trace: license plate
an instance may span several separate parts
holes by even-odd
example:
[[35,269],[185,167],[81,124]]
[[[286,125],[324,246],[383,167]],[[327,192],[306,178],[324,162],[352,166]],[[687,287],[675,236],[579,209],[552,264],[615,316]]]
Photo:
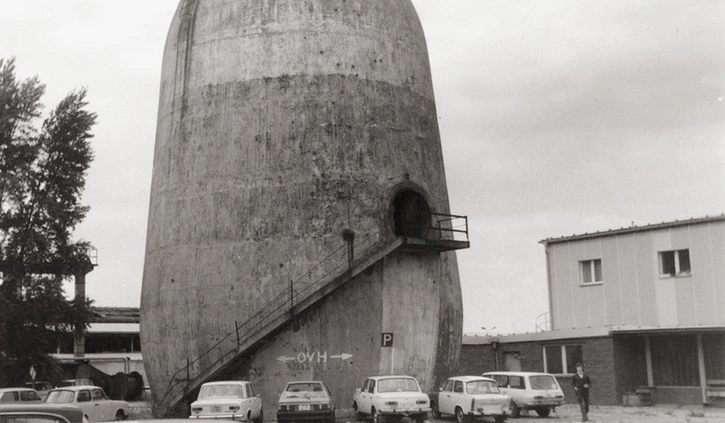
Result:
[[501,409],[500,406],[494,406],[488,405],[483,407],[483,412],[486,414],[491,414],[495,413],[500,412]]
[[211,407],[211,412],[216,413],[221,413],[222,411],[222,407],[218,405],[215,405]]
[[299,410],[302,411],[309,411],[311,410],[311,406],[307,404],[302,404],[304,405],[299,405]]

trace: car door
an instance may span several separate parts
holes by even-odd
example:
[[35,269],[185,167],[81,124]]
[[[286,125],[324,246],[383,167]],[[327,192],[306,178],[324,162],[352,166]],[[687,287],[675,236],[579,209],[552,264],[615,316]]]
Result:
[[95,410],[96,409],[98,417],[98,421],[106,421],[113,420],[115,416],[115,410],[110,409],[112,405],[111,401],[107,399],[104,393],[100,388],[96,388],[91,390],[92,400]]
[[438,406],[439,408],[439,412],[445,414],[454,414],[453,404],[451,395],[453,390],[454,380],[448,379],[444,385],[441,392],[439,394],[439,402]]
[[260,407],[258,406],[258,402],[251,384],[244,384],[244,398],[242,402],[242,408],[246,416],[247,409],[248,410],[252,419],[255,419],[259,417],[259,413]]
[[99,414],[94,405],[92,401],[90,390],[86,389],[76,391],[76,405],[83,410],[84,414],[88,416],[88,418],[91,422],[95,422],[99,421]]
[[374,390],[375,381],[372,379],[367,379],[359,395],[360,401],[358,404],[358,409],[365,413],[371,413],[372,403],[372,397]]
[[469,409],[470,399],[466,399],[466,395],[464,389],[464,383],[457,379],[454,383],[453,391],[451,394],[451,399],[453,411],[455,414],[455,407],[460,406],[465,410]]

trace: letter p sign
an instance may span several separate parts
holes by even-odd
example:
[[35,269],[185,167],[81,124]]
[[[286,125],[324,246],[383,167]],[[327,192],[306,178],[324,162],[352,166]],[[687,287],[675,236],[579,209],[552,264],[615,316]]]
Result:
[[392,347],[393,345],[393,333],[382,333],[381,338],[381,346],[384,347]]

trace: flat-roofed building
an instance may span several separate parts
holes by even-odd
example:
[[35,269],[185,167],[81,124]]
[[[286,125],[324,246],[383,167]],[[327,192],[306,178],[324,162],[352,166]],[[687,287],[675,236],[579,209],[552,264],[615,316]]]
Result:
[[582,361],[594,380],[593,401],[605,404],[619,403],[636,393],[660,403],[715,403],[725,400],[725,215],[708,217],[541,240],[545,248],[550,309],[544,331],[500,337],[465,337],[461,363],[472,372],[478,361],[482,366],[554,373],[567,380],[575,370],[575,364]]

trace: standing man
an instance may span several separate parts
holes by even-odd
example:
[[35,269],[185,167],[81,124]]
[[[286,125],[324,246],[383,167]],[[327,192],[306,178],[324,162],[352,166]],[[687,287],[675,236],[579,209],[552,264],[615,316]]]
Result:
[[577,362],[576,367],[577,371],[572,378],[572,386],[577,396],[581,411],[582,417],[582,422],[588,421],[589,403],[589,390],[591,383],[591,381],[588,375],[584,373],[582,364]]

